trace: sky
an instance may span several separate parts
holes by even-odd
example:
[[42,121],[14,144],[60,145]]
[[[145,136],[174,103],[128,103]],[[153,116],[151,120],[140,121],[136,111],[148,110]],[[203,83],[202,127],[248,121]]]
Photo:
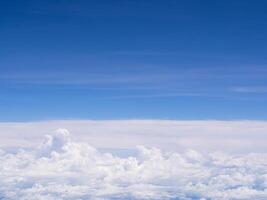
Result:
[[113,1],[103,0],[49,0],[45,1],[35,0],[1,0],[0,8],[0,121],[30,121],[62,119],[164,119],[187,120],[237,120],[241,119],[260,120],[267,120],[266,104],[267,98],[267,2],[262,0],[254,1],[242,0],[210,1],[184,0],[180,1],[146,0],[117,0]]
[[84,0],[0,0],[0,199],[61,200],[93,199],[170,200],[178,199],[189,200],[260,200],[267,199],[267,58],[267,0],[235,0]]

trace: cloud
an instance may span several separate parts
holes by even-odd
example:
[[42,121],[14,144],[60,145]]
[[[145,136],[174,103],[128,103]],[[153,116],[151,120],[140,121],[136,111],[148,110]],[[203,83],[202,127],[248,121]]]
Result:
[[86,143],[74,142],[67,130],[61,129],[54,135],[48,135],[44,141],[34,149],[28,150],[22,149],[16,153],[8,153],[4,150],[0,150],[0,199],[25,199],[29,200],[42,199],[51,200],[70,199],[182,199],[186,200],[193,199],[214,199],[218,200],[239,199],[267,199],[267,153],[238,155],[218,153],[212,153],[204,154],[199,151],[189,150],[183,153],[164,151],[158,148],[149,148],[142,146],[137,147],[137,156],[123,158],[107,153],[102,153]]
[[267,87],[265,86],[248,86],[244,87],[236,87],[232,88],[232,91],[242,93],[267,93]]
[[80,85],[95,86],[107,86],[111,87],[110,83],[114,85],[119,84],[127,84],[139,86],[142,85],[154,85],[159,81],[167,82],[171,80],[177,80],[177,75],[169,73],[140,73],[142,72],[136,73],[118,73],[114,72],[104,73],[94,73],[86,71],[78,72],[74,72],[66,70],[64,71],[54,71],[37,71],[14,73],[15,72],[9,73],[4,73],[0,75],[0,81],[12,84],[13,83],[26,84],[49,85],[72,85],[76,86]]
[[240,153],[259,152],[267,152],[266,142],[267,121],[254,121],[250,120],[244,121],[213,121],[215,120],[193,121],[163,120],[56,120],[54,121],[28,122],[4,122],[0,123],[0,147],[5,148],[18,147],[31,148],[40,142],[40,138],[58,128],[62,127],[66,128],[72,132],[74,140],[78,138],[98,148],[117,149],[133,149],[138,145],[151,146],[158,147],[165,150],[181,150],[191,148],[203,151],[224,151]]

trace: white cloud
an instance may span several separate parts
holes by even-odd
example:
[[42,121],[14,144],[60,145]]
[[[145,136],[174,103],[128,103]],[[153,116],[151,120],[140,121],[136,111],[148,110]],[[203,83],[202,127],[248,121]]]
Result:
[[62,127],[66,128],[73,133],[73,140],[78,139],[98,148],[119,149],[132,149],[139,145],[158,147],[165,150],[181,150],[190,148],[203,151],[223,151],[240,153],[259,152],[267,152],[266,139],[267,141],[267,121],[186,121],[164,120],[104,120],[100,121],[88,120],[63,120],[59,121],[28,122],[14,123],[0,123],[0,148],[18,146],[25,147],[33,147],[38,143],[43,136],[58,128]]
[[181,199],[185,200],[194,199],[213,199],[220,200],[239,199],[246,200],[255,199],[267,199],[267,154],[262,153],[237,155],[232,154],[214,153],[205,154],[200,151],[189,150],[189,151],[182,153],[163,151],[158,148],[149,148],[142,146],[138,147],[138,152],[137,156],[122,158],[113,155],[109,153],[102,153],[86,143],[74,142],[66,130],[61,129],[53,136],[46,136],[45,141],[35,148],[30,150],[21,150],[16,153],[8,153],[2,149],[0,152],[0,199],[42,200],[79,199]]
[[235,92],[246,93],[266,93],[267,91],[267,87],[265,86],[243,86],[241,87],[234,87],[231,89]]

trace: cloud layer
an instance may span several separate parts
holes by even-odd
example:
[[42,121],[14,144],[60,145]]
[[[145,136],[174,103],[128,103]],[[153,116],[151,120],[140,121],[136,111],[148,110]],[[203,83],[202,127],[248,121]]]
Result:
[[267,199],[267,154],[247,154],[239,155],[216,153],[204,154],[200,152],[191,150],[182,153],[163,151],[158,148],[148,148],[141,146],[137,147],[138,154],[135,156],[123,158],[107,153],[101,153],[95,148],[86,143],[76,142],[72,141],[67,130],[60,128],[54,136],[48,135],[43,142],[36,148],[29,150],[22,149],[15,153],[9,153],[3,150],[0,151],[0,199],[7,199],[11,200],[20,199],[27,200],[44,199],[46,200],[75,199],[181,199],[185,200],[194,199],[214,199],[218,200],[239,199]]
[[251,153],[249,152],[267,153],[267,148],[266,144],[267,136],[267,121],[217,121],[213,120],[199,121],[186,121],[164,120],[73,120],[59,120],[57,121],[27,122],[4,122],[0,123],[0,147],[33,147],[40,142],[43,136],[61,127],[68,129],[73,135],[74,140],[78,138],[97,148],[120,149],[132,149],[139,145],[155,147],[165,150],[178,151],[189,148],[204,151],[217,151],[241,153]]

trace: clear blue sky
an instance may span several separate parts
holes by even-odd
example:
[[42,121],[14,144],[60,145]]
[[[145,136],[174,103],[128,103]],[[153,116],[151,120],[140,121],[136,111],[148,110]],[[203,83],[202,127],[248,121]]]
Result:
[[162,119],[267,119],[267,1],[227,0],[223,1],[205,0],[164,1],[152,0],[49,0],[0,0],[0,121],[18,121],[60,119],[133,119],[155,118]]

